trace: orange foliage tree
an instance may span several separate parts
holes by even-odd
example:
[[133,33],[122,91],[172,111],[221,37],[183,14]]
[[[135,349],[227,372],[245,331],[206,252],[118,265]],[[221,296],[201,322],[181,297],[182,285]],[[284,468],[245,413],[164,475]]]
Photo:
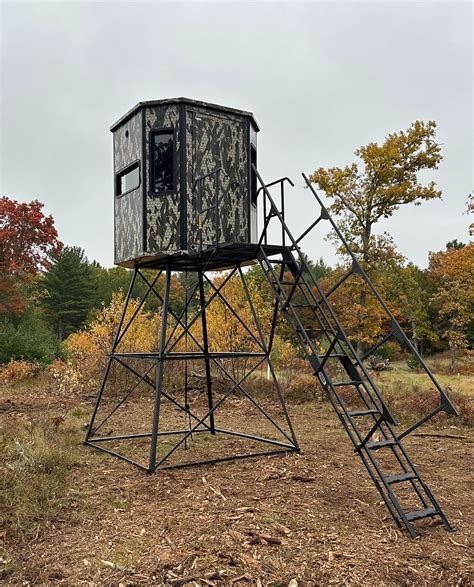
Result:
[[473,319],[474,301],[474,242],[463,247],[430,254],[429,270],[430,276],[435,285],[436,290],[432,297],[432,302],[438,310],[438,314],[443,326],[443,336],[447,341],[451,356],[451,362],[450,366],[452,373],[456,372],[458,354],[466,349],[468,344],[467,331],[470,323]]
[[3,196],[0,200],[0,313],[20,314],[25,307],[26,301],[21,289],[32,277],[48,266],[48,256],[60,252],[62,245],[59,240],[52,216],[45,216],[42,211],[43,204],[35,199],[29,203],[22,203]]

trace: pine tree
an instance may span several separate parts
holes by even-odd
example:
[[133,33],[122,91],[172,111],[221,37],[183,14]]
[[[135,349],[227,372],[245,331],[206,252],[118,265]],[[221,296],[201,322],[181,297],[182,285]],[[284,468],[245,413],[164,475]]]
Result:
[[78,247],[65,247],[62,252],[51,257],[51,267],[44,275],[42,281],[44,292],[42,299],[42,305],[47,320],[57,333],[59,338],[63,339],[72,332],[78,330],[84,322],[88,313],[94,307],[95,294],[90,267],[82,249]]

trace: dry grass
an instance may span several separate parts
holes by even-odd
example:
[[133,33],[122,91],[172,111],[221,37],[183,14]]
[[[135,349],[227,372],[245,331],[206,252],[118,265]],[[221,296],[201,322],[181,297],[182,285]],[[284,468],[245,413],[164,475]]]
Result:
[[[404,363],[393,365],[393,370],[373,374],[374,379],[379,386],[383,396],[398,418],[407,423],[411,423],[434,410],[439,403],[439,394],[424,372],[409,369]],[[443,389],[447,391],[459,411],[459,418],[440,414],[433,419],[432,424],[439,426],[474,426],[474,375],[464,375],[450,376],[436,373],[436,378]]]
[[[472,533],[473,512],[469,464],[472,451],[472,431],[466,427],[460,431],[468,440],[408,437],[406,445],[458,533],[451,535],[438,525],[423,521],[417,525],[422,539],[413,541],[396,528],[329,406],[311,397],[303,403],[290,402],[289,406],[303,454],[245,460],[221,465],[166,471],[150,477],[122,462],[82,446],[84,427],[90,413],[92,398],[56,394],[50,389],[30,382],[17,388],[0,388],[0,409],[5,410],[1,450],[6,456],[0,472],[2,517],[0,557],[0,582],[15,585],[142,585],[234,586],[252,585],[287,586],[293,578],[301,585],[469,585],[473,582]],[[399,370],[378,375],[393,389],[393,400],[403,404],[419,381],[415,372]],[[187,452],[202,450],[212,456],[219,451],[219,442],[196,437]],[[236,403],[235,425],[243,430],[253,417],[244,404]],[[303,392],[314,379],[301,381]],[[444,421],[440,425],[459,425],[459,421]],[[468,398],[462,386],[457,392]]]
[[42,418],[39,414],[39,418],[32,421],[16,420],[12,421],[4,420],[0,438],[0,450],[4,458],[0,469],[0,514],[8,531],[14,534],[17,540],[27,540],[38,533],[40,525],[53,521],[65,505],[62,500],[66,490],[66,480],[71,469],[82,464],[81,458],[77,448],[79,438],[77,428],[72,424],[63,422],[62,416],[55,419]]

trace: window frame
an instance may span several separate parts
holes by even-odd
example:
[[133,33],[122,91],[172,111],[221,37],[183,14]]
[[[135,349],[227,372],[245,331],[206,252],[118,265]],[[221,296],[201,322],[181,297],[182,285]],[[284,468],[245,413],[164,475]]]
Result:
[[[140,159],[137,159],[116,172],[115,177],[115,197],[120,198],[140,188],[142,180],[141,163]],[[119,193],[119,187],[121,178],[129,171],[133,169],[135,166],[138,170],[138,184],[134,187],[127,190],[123,192]]]
[[[159,128],[155,128],[149,131],[148,139],[149,149],[149,154],[148,158],[149,164],[149,193],[154,196],[176,194],[177,192],[177,168],[176,129],[172,127],[161,127]],[[172,135],[173,151],[172,163],[173,189],[169,190],[162,190],[156,191],[154,188],[154,178],[153,149],[154,145],[153,140],[154,135],[167,134],[167,133]]]

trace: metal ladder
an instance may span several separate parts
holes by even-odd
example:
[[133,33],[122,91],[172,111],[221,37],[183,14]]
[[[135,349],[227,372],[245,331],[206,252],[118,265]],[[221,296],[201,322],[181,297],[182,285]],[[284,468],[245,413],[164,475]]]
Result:
[[[456,410],[425,364],[424,368],[440,392],[440,403],[437,409],[400,435],[396,434],[394,427],[397,422],[364,364],[364,360],[392,336],[416,351],[389,310],[377,294],[390,316],[391,331],[362,357],[358,357],[328,298],[351,274],[359,274],[377,292],[352,253],[352,269],[327,292],[324,292],[312,273],[298,244],[321,220],[328,220],[337,229],[329,214],[305,176],[305,180],[321,206],[320,216],[300,238],[295,239],[286,225],[283,213],[278,209],[262,179],[254,168],[269,205],[265,205],[265,220],[262,235],[256,249],[256,257],[272,288],[278,305],[293,328],[305,357],[309,362],[352,443],[398,527],[404,526],[413,539],[418,536],[412,522],[419,519],[438,517],[447,530],[454,531],[437,501],[420,475],[402,443],[402,438],[441,410],[455,414]],[[281,225],[284,236],[282,248],[278,259],[272,258],[275,250],[268,246],[266,232],[272,218],[276,218]],[[359,406],[355,409],[351,408],[347,393]],[[284,193],[284,178],[281,182],[282,212]],[[402,501],[410,501],[409,507],[402,505]],[[395,491],[403,493],[401,500]],[[344,245],[348,246],[339,232]],[[384,472],[387,467],[392,471]]]

